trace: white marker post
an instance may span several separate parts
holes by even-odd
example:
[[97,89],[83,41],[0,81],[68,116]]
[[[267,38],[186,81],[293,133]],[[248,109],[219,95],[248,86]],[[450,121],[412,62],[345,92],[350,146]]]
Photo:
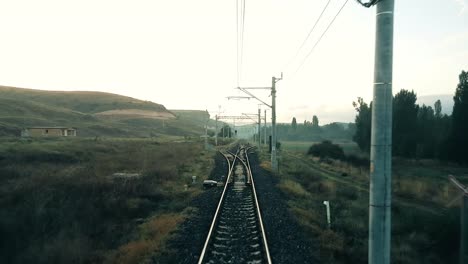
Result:
[[330,205],[329,201],[323,201],[323,203],[326,207],[327,216],[327,220],[328,228],[331,229],[331,225],[330,212]]

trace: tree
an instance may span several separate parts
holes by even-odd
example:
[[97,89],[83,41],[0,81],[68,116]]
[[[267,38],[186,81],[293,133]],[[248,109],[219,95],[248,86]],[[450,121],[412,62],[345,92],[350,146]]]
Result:
[[435,117],[439,119],[440,118],[442,117],[442,113],[441,115],[442,110],[441,101],[439,100],[437,100],[434,105]]
[[220,129],[222,130],[218,133],[218,137],[222,137],[224,136],[230,138],[232,137],[232,133],[231,128],[229,125],[225,125]]
[[434,118],[433,131],[432,129],[433,134],[434,148],[434,157],[440,159],[448,159],[448,147],[449,149],[448,139],[450,134],[451,124],[451,117],[447,116],[446,114],[442,114],[442,108],[441,101],[437,100],[434,105],[434,112],[435,110]]
[[423,104],[422,107],[419,108],[417,116],[418,120],[417,143],[417,147],[416,151],[417,157],[422,158],[433,158],[435,153],[435,138],[434,134],[435,122],[435,118],[434,111],[431,106],[427,106]]
[[396,94],[393,100],[393,137],[392,141],[393,147],[393,154],[406,157],[415,157],[416,153],[418,133],[417,134],[418,122],[417,124],[418,116],[418,111],[419,107],[416,103],[417,97],[414,91],[410,91],[402,89],[399,93]]
[[293,117],[292,122],[292,128],[295,132],[297,129],[297,122],[295,117]]
[[468,94],[468,72],[463,71],[459,76],[459,83],[457,86],[454,98],[454,105],[452,115],[452,127],[450,135],[450,157],[454,160],[460,162],[468,163]]
[[319,127],[319,121],[317,116],[315,115],[314,114],[312,121],[312,126],[315,127]]
[[371,128],[371,124],[372,102],[369,107],[364,101],[362,97],[358,97],[357,102],[353,102],[353,106],[357,112],[355,119],[355,129],[356,131],[353,137],[353,141],[354,141],[358,144],[359,148],[363,151],[370,152]]
[[207,135],[210,137],[213,137],[215,135],[215,131],[210,129],[210,130],[207,131]]

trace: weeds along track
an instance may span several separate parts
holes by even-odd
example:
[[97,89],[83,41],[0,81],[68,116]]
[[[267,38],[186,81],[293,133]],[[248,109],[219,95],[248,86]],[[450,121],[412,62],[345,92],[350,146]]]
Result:
[[255,190],[255,184],[252,176],[248,154],[252,147],[240,145],[235,153],[230,152],[222,153],[228,163],[229,171],[224,185],[224,189],[220,199],[206,240],[198,262],[199,264],[206,263],[271,263],[271,261],[257,197]]

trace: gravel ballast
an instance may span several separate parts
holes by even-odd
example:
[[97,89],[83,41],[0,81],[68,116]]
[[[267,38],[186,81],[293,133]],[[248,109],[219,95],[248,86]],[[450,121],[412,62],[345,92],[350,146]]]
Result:
[[[264,225],[268,241],[269,248],[273,263],[318,263],[316,259],[312,255],[314,247],[305,238],[301,228],[291,214],[288,209],[285,197],[276,186],[277,182],[275,178],[267,171],[261,168],[256,154],[250,154],[250,162],[260,206]],[[205,240],[222,191],[222,187],[218,187],[206,190],[191,202],[190,206],[198,209],[193,215],[183,222],[167,245],[168,251],[163,255],[153,259],[152,263],[197,263],[201,251]],[[227,173],[228,168],[225,158],[218,153],[215,158],[215,166],[209,178],[220,182]]]
[[267,236],[270,253],[273,263],[318,263],[317,259],[312,254],[316,248],[304,237],[302,229],[288,210],[287,200],[282,193],[277,187],[277,179],[271,175],[271,173],[261,168],[256,154],[250,155],[251,168],[257,193],[262,215],[265,231]]

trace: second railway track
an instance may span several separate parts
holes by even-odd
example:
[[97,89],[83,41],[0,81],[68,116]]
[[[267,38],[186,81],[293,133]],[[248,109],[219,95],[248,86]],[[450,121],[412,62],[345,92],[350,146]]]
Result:
[[235,153],[228,152],[223,154],[227,161],[229,169],[223,191],[201,254],[199,260],[198,264],[207,263],[271,263],[271,260],[256,192],[254,180],[252,176],[248,154],[251,147],[245,146],[240,146]]

